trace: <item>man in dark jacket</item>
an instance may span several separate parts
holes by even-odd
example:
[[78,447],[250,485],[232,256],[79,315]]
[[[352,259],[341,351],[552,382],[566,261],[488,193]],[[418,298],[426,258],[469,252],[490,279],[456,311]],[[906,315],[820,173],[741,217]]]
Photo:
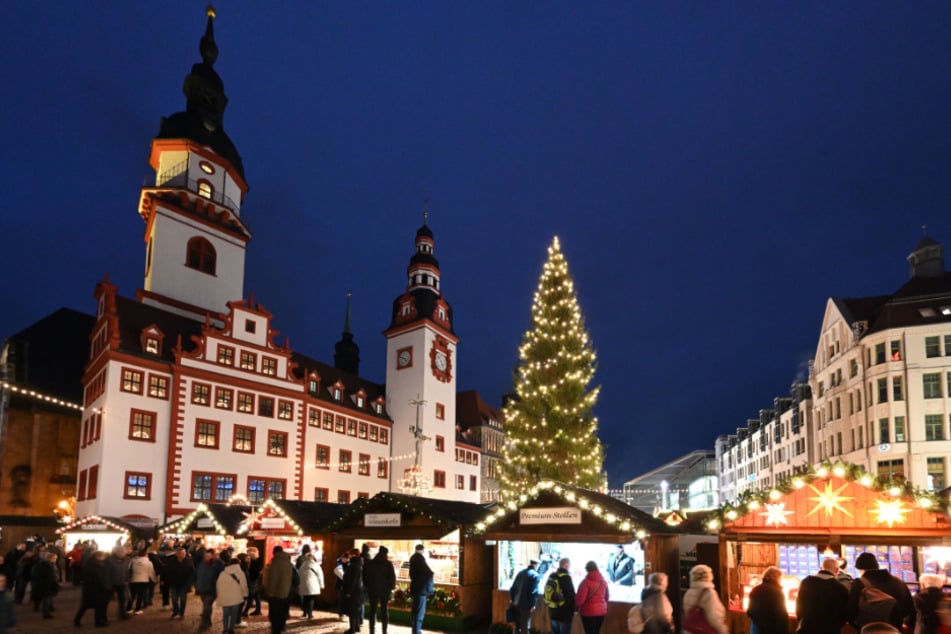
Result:
[[33,565],[31,573],[31,585],[33,602],[39,605],[44,619],[52,618],[53,606],[53,599],[58,592],[59,588],[57,577],[56,562],[58,558],[55,553],[47,553],[45,557]]
[[535,609],[539,593],[539,587],[540,577],[537,571],[539,561],[533,558],[529,560],[529,565],[517,574],[510,589],[510,596],[512,604],[518,609],[518,619],[515,624],[516,634],[529,634],[531,619]]
[[425,547],[421,544],[417,544],[414,553],[409,559],[410,593],[412,600],[411,622],[412,628],[412,634],[421,634],[426,607],[428,597],[434,593],[434,573],[427,563],[424,553]]
[[798,620],[797,633],[802,634],[838,634],[847,617],[848,591],[838,579],[839,564],[835,558],[825,558],[822,563],[822,569],[814,575],[805,577],[799,587],[796,605],[796,616]]
[[[261,584],[261,577],[263,569],[263,560],[260,558],[258,549],[252,546],[247,549],[247,571],[249,594],[244,607],[242,616],[246,617],[251,616],[256,616],[261,614],[261,596],[260,592]],[[255,608],[251,611],[252,606]]]
[[561,604],[554,607],[549,606],[549,613],[553,634],[570,634],[572,627],[572,621],[575,610],[575,589],[569,571],[571,561],[567,558],[562,558],[558,563],[558,568],[551,573],[546,584],[556,583],[562,598]]
[[172,611],[171,619],[184,618],[188,590],[194,579],[195,573],[193,562],[183,547],[179,547],[172,558],[166,562],[162,572],[164,582],[168,584],[170,595]]
[[369,616],[370,634],[375,634],[375,625],[378,606],[382,627],[382,634],[387,634],[388,622],[388,604],[396,583],[396,578],[394,568],[388,557],[388,549],[381,545],[377,553],[364,567],[363,579],[365,588],[369,601]]
[[77,627],[81,626],[81,619],[87,609],[93,609],[95,614],[95,626],[100,627],[107,626],[106,610],[112,591],[105,560],[107,554],[103,551],[97,551],[83,563],[82,577],[81,603],[73,622]]
[[117,545],[106,559],[105,564],[108,573],[110,585],[118,603],[118,612],[120,619],[128,619],[131,597],[128,592],[129,570],[129,561],[124,547]]
[[200,623],[200,629],[210,629],[212,622],[212,614],[216,591],[217,578],[225,566],[215,555],[213,550],[208,549],[203,551],[203,561],[196,567],[195,582],[195,591],[202,600],[202,609]]
[[284,631],[289,616],[290,598],[296,570],[290,561],[289,555],[285,552],[281,546],[275,546],[272,551],[272,561],[263,572],[265,593],[267,597],[269,608],[269,620],[271,624],[272,634],[279,634]]
[[344,606],[349,619],[349,628],[345,634],[356,634],[360,629],[364,599],[363,572],[363,563],[364,559],[361,555],[359,550],[353,549],[350,553],[349,561],[345,570],[342,585],[344,596]]
[[907,621],[910,631],[914,631],[916,614],[912,598],[908,588],[902,580],[894,576],[887,570],[881,570],[875,555],[871,553],[865,552],[856,557],[855,566],[861,575],[853,581],[849,592],[847,613],[849,621],[859,630],[865,624],[859,611],[860,600],[867,583],[893,597],[896,602],[887,621],[901,632],[903,622]]

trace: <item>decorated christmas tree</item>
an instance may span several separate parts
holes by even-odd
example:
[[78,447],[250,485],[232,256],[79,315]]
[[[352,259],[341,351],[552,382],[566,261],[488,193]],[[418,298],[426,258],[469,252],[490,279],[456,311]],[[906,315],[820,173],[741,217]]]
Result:
[[502,408],[506,441],[502,451],[500,486],[503,499],[510,498],[541,480],[549,479],[596,490],[602,483],[603,448],[597,435],[597,420],[592,411],[597,399],[599,387],[589,387],[595,372],[595,354],[585,327],[568,266],[556,236],[548,250],[548,255],[532,305],[532,326],[523,337],[514,378],[514,397]]

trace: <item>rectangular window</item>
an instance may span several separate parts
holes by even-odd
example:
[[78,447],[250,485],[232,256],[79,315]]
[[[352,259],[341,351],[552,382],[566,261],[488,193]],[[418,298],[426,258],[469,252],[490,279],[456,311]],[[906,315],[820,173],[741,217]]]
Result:
[[324,412],[323,417],[322,428],[329,431],[333,429],[334,418],[333,414],[329,412]]
[[383,444],[388,444],[389,433],[387,429],[380,429],[379,442]]
[[896,416],[894,420],[894,432],[895,442],[897,443],[906,441],[905,432],[905,420],[904,416]]
[[243,453],[254,453],[255,428],[249,426],[235,425],[233,439],[233,451]]
[[208,405],[210,404],[211,385],[200,383],[192,383],[192,390],[191,401],[193,404]]
[[925,416],[925,439],[928,441],[939,441],[945,439],[943,417],[941,414],[929,414]]
[[884,403],[888,402],[888,389],[887,378],[880,378],[877,380],[878,396],[878,403]]
[[945,356],[951,356],[951,335],[944,335],[944,344]]
[[469,479],[470,485],[470,491],[476,491],[478,488],[478,481],[477,476],[471,474]]
[[435,408],[435,415],[438,420],[445,420],[445,408],[444,404],[440,403],[436,403]]
[[856,359],[850,359],[850,368],[849,372],[850,374],[850,378],[857,376],[858,370],[858,364]]
[[232,410],[233,393],[232,389],[217,387],[215,390],[215,408]]
[[99,465],[94,465],[89,468],[89,472],[87,488],[87,499],[96,499],[97,496]]
[[357,433],[357,425],[355,419],[347,419],[347,435],[351,436],[356,437]]
[[363,439],[367,439],[368,435],[368,427],[367,423],[363,422],[359,422],[358,427],[358,437]]
[[268,433],[268,455],[275,456],[286,457],[288,454],[288,433],[279,431],[269,430]]
[[235,349],[234,347],[219,345],[217,349],[217,363],[221,365],[232,366],[234,365],[234,357]]
[[81,501],[86,499],[87,477],[87,470],[83,469],[79,474],[77,496],[77,500]]
[[350,504],[350,492],[345,490],[338,490],[337,501],[338,504]]
[[901,342],[898,340],[894,340],[890,342],[890,357],[891,361],[901,361]]
[[156,439],[156,422],[157,414],[154,412],[149,412],[133,409],[131,411],[130,420],[129,439],[132,440],[154,442]]
[[266,498],[266,480],[262,478],[248,477],[248,501],[254,504],[258,504],[264,502]]
[[267,480],[267,488],[268,496],[272,499],[279,500],[285,498],[286,480]]
[[310,408],[308,412],[308,425],[319,428],[320,422],[320,411],[314,408]]
[[254,413],[254,394],[239,391],[238,394],[237,411],[245,413]]
[[218,439],[220,423],[213,421],[198,419],[196,422],[195,445],[197,447],[218,449]]
[[941,373],[928,373],[922,375],[923,385],[923,395],[925,399],[940,398],[942,397]]
[[314,501],[317,502],[329,502],[329,489],[317,487],[315,488]]
[[904,478],[904,463],[903,459],[892,460],[878,461],[877,466],[879,476],[886,479],[893,478]]
[[384,478],[388,477],[388,463],[386,458],[378,458],[377,465],[377,478]]
[[264,417],[273,417],[274,409],[274,399],[270,397],[260,396],[258,400],[258,415]]
[[926,357],[932,358],[941,356],[940,339],[938,336],[929,336],[925,338],[925,347]]
[[446,488],[446,475],[445,471],[439,470],[434,470],[433,486],[436,488]]
[[378,428],[374,425],[369,425],[369,440],[374,442],[378,441]]
[[465,486],[465,476],[461,474],[456,474],[456,489],[464,490]]
[[143,372],[126,368],[123,368],[121,378],[121,390],[125,392],[129,392],[138,394],[142,394],[143,382]]
[[274,358],[262,356],[262,374],[269,376],[276,376],[277,372],[277,360]]
[[435,438],[435,450],[438,452],[445,452],[445,440],[443,436],[437,435]]
[[[892,378],[892,385],[893,401],[904,401],[903,382],[903,378],[900,376],[896,376]],[[951,375],[949,375],[949,379],[951,379]]]
[[159,339],[152,337],[147,337],[145,341],[145,351],[150,354],[158,355],[160,351],[160,344]]
[[885,343],[883,342],[875,345],[875,365],[885,363],[886,360],[885,355]]
[[206,474],[194,473],[192,479],[192,500],[199,501],[211,501],[213,483],[214,477],[210,474]]
[[235,492],[235,476],[218,475],[215,479],[215,502],[228,502],[233,496]]
[[339,452],[339,461],[338,470],[342,472],[351,473],[352,451],[340,449]]
[[167,399],[168,397],[168,389],[169,381],[167,377],[150,374],[149,375],[148,396],[156,398]]
[[358,454],[358,475],[370,476],[370,462],[371,458],[369,454]]
[[241,369],[252,371],[256,370],[256,354],[252,352],[243,350],[240,352],[239,363]]
[[345,433],[345,429],[346,423],[344,416],[336,416],[335,421],[335,426],[334,431],[341,434]]
[[931,491],[942,491],[946,486],[947,479],[946,474],[946,461],[944,457],[927,457],[927,489]]
[[330,447],[325,445],[318,444],[316,447],[316,467],[320,469],[329,469],[330,461]]
[[127,471],[125,474],[125,484],[124,499],[150,500],[151,478],[151,474],[139,472],[131,472]]
[[278,404],[278,418],[284,420],[293,420],[293,403],[289,401],[280,400]]

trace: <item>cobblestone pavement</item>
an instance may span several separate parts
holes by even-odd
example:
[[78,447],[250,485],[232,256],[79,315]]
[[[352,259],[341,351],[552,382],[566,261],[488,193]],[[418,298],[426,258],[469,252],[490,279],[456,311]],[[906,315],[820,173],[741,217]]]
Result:
[[[75,627],[73,621],[80,603],[80,588],[64,584],[54,603],[55,613],[52,619],[43,619],[39,612],[34,612],[28,596],[23,605],[16,606],[18,622],[17,630],[22,633],[76,634],[85,630],[105,634],[198,634],[201,603],[196,594],[188,594],[185,619],[171,620],[171,611],[160,608],[161,599],[157,592],[154,606],[145,609],[141,615],[133,615],[126,620],[119,620],[116,600],[110,602],[108,612],[109,625],[104,628],[94,628],[94,612],[87,610],[80,628]],[[300,608],[293,605],[285,634],[319,633],[324,634],[341,634],[348,629],[348,624],[340,620],[336,613],[315,610],[315,618],[309,621],[300,617]],[[263,615],[249,618],[247,628],[237,628],[236,633],[270,634],[270,626],[267,615],[267,602],[262,602]],[[216,605],[213,615],[212,629],[203,631],[209,634],[221,634],[221,609]],[[411,628],[400,625],[389,625],[388,634],[411,634]],[[365,622],[361,632],[369,633],[369,625]],[[381,631],[378,623],[377,634]]]

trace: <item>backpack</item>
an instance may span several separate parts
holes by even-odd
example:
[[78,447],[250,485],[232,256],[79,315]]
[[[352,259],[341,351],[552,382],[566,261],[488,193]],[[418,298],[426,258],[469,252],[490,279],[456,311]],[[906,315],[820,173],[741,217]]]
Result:
[[863,625],[873,622],[889,622],[893,609],[897,603],[896,599],[882,590],[874,586],[866,578],[860,578],[863,585],[859,599],[855,620],[856,627],[860,629]]
[[643,613],[642,605],[639,604],[632,607],[628,613],[627,620],[627,628],[630,633],[635,634],[642,634],[646,624]]
[[552,574],[548,578],[545,585],[543,599],[545,604],[550,608],[559,608],[565,605],[565,597],[562,591],[556,575]]

